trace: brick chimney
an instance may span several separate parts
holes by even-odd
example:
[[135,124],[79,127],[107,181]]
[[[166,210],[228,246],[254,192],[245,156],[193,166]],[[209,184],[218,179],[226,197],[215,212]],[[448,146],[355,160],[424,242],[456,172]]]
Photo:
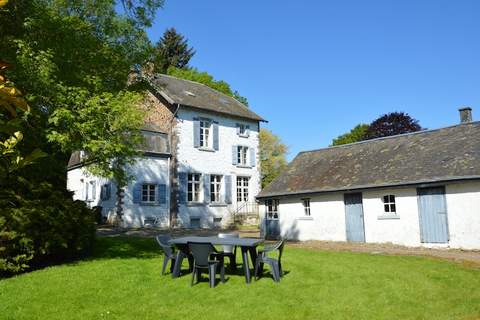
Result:
[[463,107],[459,109],[460,115],[460,119],[461,123],[467,123],[472,122],[472,108],[468,107]]

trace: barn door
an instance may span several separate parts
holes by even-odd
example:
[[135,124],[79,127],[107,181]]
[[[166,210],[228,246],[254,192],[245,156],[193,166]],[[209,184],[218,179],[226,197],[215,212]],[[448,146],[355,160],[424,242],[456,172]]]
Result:
[[362,194],[360,193],[355,193],[351,194],[345,194],[344,198],[346,217],[346,225],[347,241],[356,242],[365,242],[364,223],[363,213]]
[[426,243],[447,243],[449,239],[448,225],[446,205],[445,195],[445,191],[444,187],[434,187],[432,188],[421,188],[417,189],[418,197],[419,216],[420,226],[421,242]]

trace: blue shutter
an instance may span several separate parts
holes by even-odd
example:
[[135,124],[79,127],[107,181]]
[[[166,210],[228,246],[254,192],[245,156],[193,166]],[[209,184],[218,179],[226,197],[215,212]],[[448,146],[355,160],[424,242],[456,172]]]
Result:
[[237,123],[236,126],[237,135],[240,135],[240,124]]
[[210,201],[210,175],[208,174],[204,174],[203,177],[203,181],[204,197],[204,201],[205,203],[209,203]]
[[245,134],[248,138],[250,134],[250,127],[251,126],[247,125],[245,130]]
[[94,180],[92,183],[92,200],[95,200],[96,198],[96,183]]
[[109,200],[111,197],[111,183],[108,183],[106,186],[106,192],[105,197],[106,199],[104,200]]
[[140,183],[135,183],[133,187],[133,203],[140,203],[141,201],[141,194],[142,184]]
[[225,185],[225,203],[230,204],[232,203],[232,177],[231,175],[227,175],[224,177]]
[[179,203],[185,204],[187,201],[187,182],[188,184],[187,177],[188,179],[187,174],[186,172],[181,172],[179,173],[178,186],[178,197]]
[[251,167],[255,167],[256,163],[256,152],[255,148],[249,148],[250,154],[250,165]]
[[193,124],[193,135],[194,147],[197,148],[200,146],[200,122],[198,119],[194,119]]
[[213,123],[213,146],[214,150],[218,151],[219,149],[219,128],[217,123]]
[[167,191],[166,184],[158,184],[157,189],[157,202],[160,204],[166,204],[167,202]]
[[237,146],[233,145],[235,146],[232,146],[232,163],[233,165],[237,165]]

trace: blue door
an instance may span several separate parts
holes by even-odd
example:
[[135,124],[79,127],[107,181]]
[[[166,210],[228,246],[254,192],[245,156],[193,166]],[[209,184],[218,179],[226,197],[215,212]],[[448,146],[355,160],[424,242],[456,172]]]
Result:
[[266,210],[265,223],[265,227],[266,231],[265,236],[268,239],[276,239],[280,237],[280,233],[279,212],[279,200],[275,199],[266,200],[265,205]]
[[353,193],[351,194],[345,194],[344,197],[345,208],[346,218],[346,227],[347,241],[356,242],[365,242],[364,222],[363,213],[362,193]]
[[449,239],[448,224],[445,195],[445,191],[444,187],[434,187],[430,188],[421,188],[417,189],[420,227],[421,242],[426,243],[447,243]]

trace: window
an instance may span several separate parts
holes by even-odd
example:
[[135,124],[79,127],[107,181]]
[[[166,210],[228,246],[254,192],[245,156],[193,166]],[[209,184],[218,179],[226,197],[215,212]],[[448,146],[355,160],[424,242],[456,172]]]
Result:
[[222,224],[222,218],[220,217],[214,217],[213,219],[213,223],[215,228],[221,228]]
[[265,201],[266,211],[266,218],[269,219],[278,219],[278,210],[279,200],[277,199],[270,199],[272,200],[267,200]]
[[142,199],[141,197],[142,202],[149,203],[155,202],[156,200],[156,185],[154,184],[142,184]]
[[200,123],[200,147],[208,148],[210,147],[211,127],[211,122],[207,120],[201,120]]
[[188,201],[191,202],[200,202],[200,196],[201,192],[200,191],[201,185],[200,181],[201,179],[201,175],[192,173],[188,175]]
[[248,202],[249,194],[248,196],[249,182],[249,178],[247,177],[237,177],[237,202]]
[[108,184],[103,184],[101,187],[101,193],[100,198],[101,196],[101,200],[105,201],[110,199],[111,195],[111,188],[110,184],[106,183]]
[[302,199],[304,210],[305,216],[309,216],[311,215],[310,212],[310,199]]
[[217,203],[221,201],[220,198],[220,194],[221,186],[222,176],[218,175],[211,175],[210,178],[210,201],[213,202],[217,202]]
[[247,153],[248,147],[244,146],[237,146],[237,164],[240,165],[246,166],[247,164]]
[[96,196],[96,182],[94,181],[89,181],[91,182],[86,182],[85,189],[85,200],[87,201],[91,201],[95,200]]
[[384,207],[384,212],[387,213],[391,214],[395,214],[396,212],[395,196],[393,195],[386,195],[383,197]]
[[200,218],[190,218],[190,227],[193,228],[197,229],[200,228]]

